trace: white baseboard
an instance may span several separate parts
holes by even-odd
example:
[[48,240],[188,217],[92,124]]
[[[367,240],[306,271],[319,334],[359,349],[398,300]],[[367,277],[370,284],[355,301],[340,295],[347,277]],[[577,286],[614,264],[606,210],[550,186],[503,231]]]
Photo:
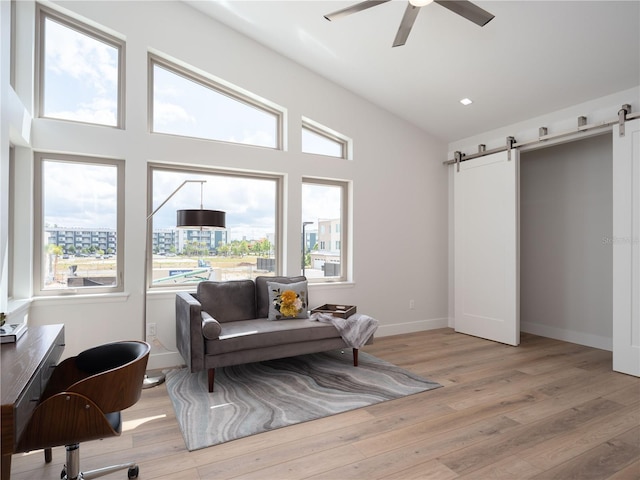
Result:
[[545,325],[527,322],[521,322],[521,331],[524,332],[577,344],[605,350],[612,351],[613,347],[612,342],[612,338],[564,329]]
[[149,357],[147,368],[147,370],[152,370],[169,368],[173,368],[185,365],[185,363],[178,351],[173,352],[169,351],[155,354],[152,352]]
[[389,325],[380,325],[377,330],[375,336],[380,337],[410,333],[448,327],[448,318],[436,318],[434,319],[429,319],[412,322],[400,323]]

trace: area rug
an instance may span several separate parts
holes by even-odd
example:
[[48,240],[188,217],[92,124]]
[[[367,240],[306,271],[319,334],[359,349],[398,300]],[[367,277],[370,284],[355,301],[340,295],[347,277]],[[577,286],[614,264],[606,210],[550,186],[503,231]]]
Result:
[[351,351],[333,351],[216,369],[214,393],[208,392],[206,371],[190,374],[186,368],[167,372],[166,384],[187,449],[191,451],[271,430],[336,414],[440,387],[442,386],[364,352],[359,352],[359,367],[353,367]]

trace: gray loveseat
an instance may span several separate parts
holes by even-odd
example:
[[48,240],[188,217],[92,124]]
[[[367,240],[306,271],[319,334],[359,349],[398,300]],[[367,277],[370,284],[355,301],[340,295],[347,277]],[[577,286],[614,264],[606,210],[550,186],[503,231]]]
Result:
[[[178,292],[176,296],[176,335],[177,347],[191,372],[208,370],[208,391],[213,392],[215,368],[319,352],[348,347],[332,324],[300,319],[268,320],[269,300],[267,282],[290,284],[306,280],[306,277],[274,277],[262,276],[255,279],[217,282],[205,281],[198,284],[197,293]],[[354,366],[357,366],[358,350],[353,348]],[[374,342],[372,334],[366,344]]]

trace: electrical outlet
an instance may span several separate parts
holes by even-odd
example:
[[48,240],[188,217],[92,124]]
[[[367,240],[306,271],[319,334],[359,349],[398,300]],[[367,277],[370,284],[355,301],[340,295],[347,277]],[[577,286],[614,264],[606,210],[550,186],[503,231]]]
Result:
[[148,323],[146,329],[146,334],[148,338],[155,338],[157,334],[157,328],[156,323]]
[[414,309],[415,305],[415,303],[413,299],[409,300],[409,309],[412,310]]

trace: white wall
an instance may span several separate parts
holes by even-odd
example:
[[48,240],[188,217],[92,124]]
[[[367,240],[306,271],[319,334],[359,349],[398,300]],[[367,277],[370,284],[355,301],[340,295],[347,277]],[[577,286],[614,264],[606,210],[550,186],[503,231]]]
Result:
[[[33,324],[66,323],[67,357],[98,343],[126,338],[142,338],[142,301],[146,168],[149,161],[282,173],[286,175],[285,238],[300,238],[301,177],[314,176],[353,181],[353,284],[310,287],[311,304],[342,303],[357,305],[359,311],[376,317],[380,322],[379,336],[407,332],[446,325],[447,310],[447,169],[441,166],[447,146],[424,132],[178,2],[128,2],[72,1],[53,4],[109,29],[111,33],[126,39],[126,131],[37,118],[32,123],[34,149],[123,158],[126,162],[125,251],[125,293],[121,295],[34,299],[29,320]],[[147,123],[147,54],[149,50],[180,60],[287,108],[289,149],[282,151],[149,134]],[[306,116],[354,139],[354,161],[344,161],[300,154],[300,116]],[[157,322],[158,338],[168,351],[152,350],[151,368],[175,365],[182,361],[175,351],[174,293],[150,293],[148,311],[150,321]],[[287,274],[298,274],[300,262],[296,240],[287,243],[284,260]],[[18,1],[20,29],[32,29],[33,3]],[[22,166],[17,188],[31,189],[32,165]],[[32,59],[27,53],[18,58],[20,71],[31,69]],[[30,228],[15,229],[20,241],[29,242]],[[30,96],[15,88],[29,109]],[[415,309],[409,310],[409,300],[415,300]],[[32,209],[32,205],[20,205],[20,210]]]

